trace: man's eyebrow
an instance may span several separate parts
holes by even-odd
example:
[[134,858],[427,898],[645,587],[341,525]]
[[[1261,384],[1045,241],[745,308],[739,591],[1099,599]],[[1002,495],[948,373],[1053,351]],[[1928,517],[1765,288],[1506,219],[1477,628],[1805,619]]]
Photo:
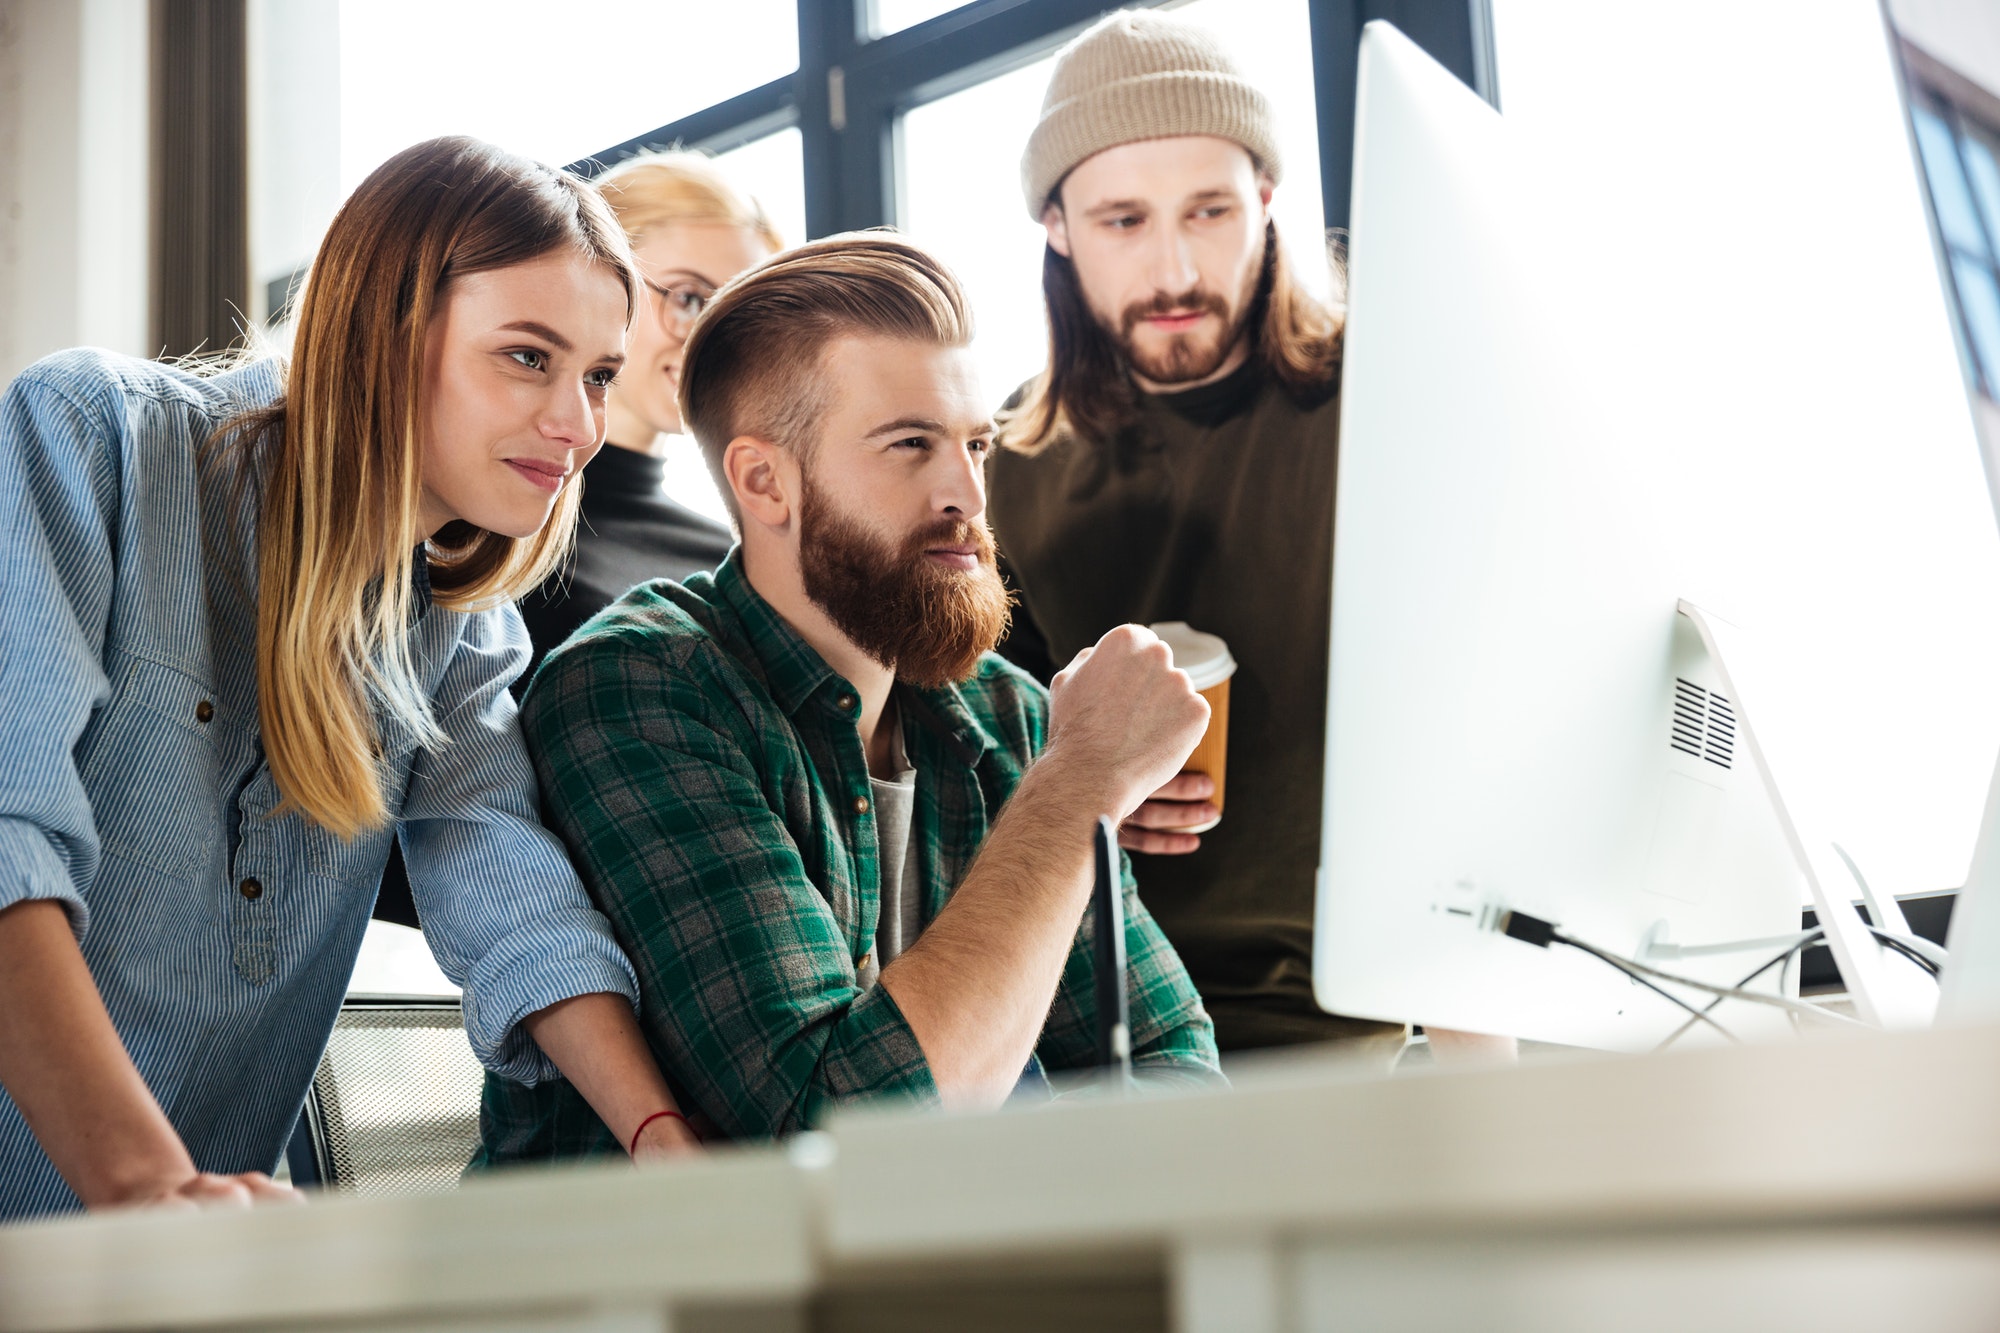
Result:
[[1084,209],[1086,217],[1118,212],[1143,211],[1147,205],[1143,200],[1133,199],[1104,201]]
[[568,352],[574,351],[574,347],[570,340],[546,324],[532,320],[519,320],[501,326],[501,331],[522,332],[542,338],[551,344],[559,351]]
[[[1148,206],[1146,201],[1138,199],[1127,199],[1102,202],[1085,209],[1085,217],[1093,217],[1106,214],[1139,211],[1145,211]],[[1232,200],[1237,197],[1236,191],[1220,186],[1194,191],[1185,197],[1185,203],[1194,203],[1218,200]]]
[[[936,419],[911,416],[898,418],[880,425],[868,432],[864,438],[872,438],[895,433],[917,433],[944,436],[953,434],[948,427]],[[969,438],[996,433],[997,425],[988,421],[979,424],[967,433]]]

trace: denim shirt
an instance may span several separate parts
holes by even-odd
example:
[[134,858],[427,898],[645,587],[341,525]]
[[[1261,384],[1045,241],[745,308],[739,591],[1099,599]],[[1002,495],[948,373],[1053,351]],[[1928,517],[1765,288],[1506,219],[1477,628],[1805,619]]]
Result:
[[[429,749],[383,725],[381,770],[395,824],[345,842],[279,804],[260,736],[255,664],[256,492],[234,447],[200,458],[202,441],[235,412],[271,403],[281,388],[279,366],[267,361],[211,378],[85,349],[52,356],[21,374],[0,402],[0,910],[31,897],[63,902],[109,1013],[136,1065],[203,1171],[271,1170],[281,1154],[346,989],[391,843],[399,833],[426,936],[445,973],[464,988],[465,1028],[481,1061],[506,1077],[536,1083],[555,1072],[518,1023],[525,1016],[573,995],[606,991],[636,998],[634,975],[555,840],[539,823],[537,790],[507,687],[529,657],[528,638],[512,605],[470,614],[427,604],[411,630],[410,653],[446,741]],[[10,1099],[0,1092],[0,1219],[77,1206]]]

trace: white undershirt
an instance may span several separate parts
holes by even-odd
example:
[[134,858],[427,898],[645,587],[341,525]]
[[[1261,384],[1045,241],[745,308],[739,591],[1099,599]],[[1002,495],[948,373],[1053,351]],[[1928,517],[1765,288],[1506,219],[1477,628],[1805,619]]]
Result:
[[897,771],[891,779],[869,778],[871,799],[878,837],[878,922],[874,942],[858,978],[863,990],[873,985],[880,972],[912,943],[920,932],[923,895],[913,821],[916,772],[908,760],[899,714],[885,710],[882,724],[896,728],[889,747]]

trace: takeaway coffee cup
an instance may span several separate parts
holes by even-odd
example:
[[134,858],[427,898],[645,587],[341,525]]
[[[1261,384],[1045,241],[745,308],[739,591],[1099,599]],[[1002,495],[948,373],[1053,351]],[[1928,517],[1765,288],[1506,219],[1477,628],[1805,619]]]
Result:
[[[1148,627],[1171,649],[1175,667],[1188,673],[1194,687],[1210,705],[1211,716],[1206,732],[1186,762],[1183,771],[1208,774],[1214,782],[1213,804],[1220,813],[1224,803],[1229,713],[1230,682],[1238,666],[1222,638],[1192,629],[1186,622],[1159,622]],[[1219,818],[1173,831],[1199,833],[1211,829],[1220,822]]]

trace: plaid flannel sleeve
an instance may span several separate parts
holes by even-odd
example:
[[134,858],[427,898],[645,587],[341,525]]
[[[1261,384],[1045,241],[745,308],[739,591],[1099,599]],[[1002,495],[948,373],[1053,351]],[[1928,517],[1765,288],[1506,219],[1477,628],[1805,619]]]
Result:
[[668,1078],[697,1111],[730,1137],[769,1137],[813,1126],[836,1102],[860,1094],[934,1100],[936,1088],[915,1036],[885,988],[859,989],[843,929],[808,873],[770,788],[774,718],[760,728],[727,659],[713,646],[670,652],[658,637],[628,626],[587,634],[550,659],[527,698],[523,722],[555,827],[640,975],[642,1027]]

